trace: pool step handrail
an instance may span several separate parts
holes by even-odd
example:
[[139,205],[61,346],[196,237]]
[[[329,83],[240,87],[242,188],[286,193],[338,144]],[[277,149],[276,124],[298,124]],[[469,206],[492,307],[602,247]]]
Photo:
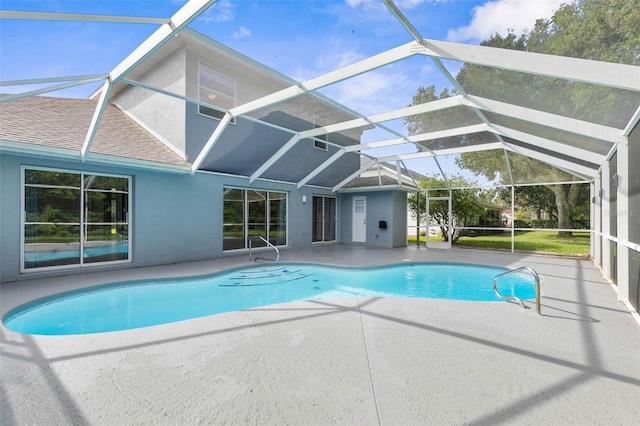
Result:
[[515,296],[507,296],[500,294],[497,288],[497,282],[499,278],[509,275],[525,271],[530,273],[534,277],[535,281],[536,303],[536,310],[538,315],[541,315],[540,288],[540,278],[537,272],[528,266],[524,266],[519,268],[505,272],[495,276],[493,280],[493,289],[496,295],[501,298],[507,300],[515,301],[521,305],[522,307],[526,309],[525,305],[521,299]]
[[[255,236],[249,239],[249,256],[250,260],[259,261],[257,260],[262,260],[274,262],[278,262],[279,261],[280,253],[277,247],[275,246],[262,236]],[[252,241],[255,239],[259,239],[263,241],[269,247],[270,247],[275,250],[276,254],[276,258],[275,259],[271,259],[267,258],[257,257],[253,260],[252,253]]]

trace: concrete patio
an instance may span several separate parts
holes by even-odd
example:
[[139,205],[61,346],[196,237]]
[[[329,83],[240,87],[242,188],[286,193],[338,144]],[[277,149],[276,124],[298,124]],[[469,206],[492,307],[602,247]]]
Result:
[[[294,302],[128,331],[76,336],[41,336],[17,334],[1,327],[2,348],[1,425],[54,424],[130,425],[139,424],[305,424],[407,425],[412,424],[624,424],[636,424],[640,416],[640,327],[590,260],[454,249],[446,251],[421,248],[380,249],[341,245],[330,245],[302,251],[282,251],[281,262],[309,262],[353,266],[423,261],[448,261],[516,267],[530,266],[543,276],[542,315],[511,303],[398,298],[367,298]],[[116,281],[158,277],[198,275],[251,264],[246,255],[206,261],[5,283],[0,288],[2,315],[22,303],[57,292]]]

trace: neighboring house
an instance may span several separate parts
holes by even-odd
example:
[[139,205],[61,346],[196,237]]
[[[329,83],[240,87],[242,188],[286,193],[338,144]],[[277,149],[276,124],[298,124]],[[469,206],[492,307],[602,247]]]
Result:
[[[294,248],[336,242],[389,247],[406,246],[406,184],[371,185],[358,179],[344,186],[360,169],[359,153],[344,155],[325,169],[319,170],[342,147],[359,144],[362,129],[348,130],[298,141],[290,150],[278,155],[292,137],[291,131],[302,131],[355,118],[319,97],[304,95],[227,120],[224,110],[243,105],[289,86],[284,76],[280,80],[262,66],[193,32],[178,34],[139,64],[108,92],[108,103],[101,115],[95,113],[102,92],[98,91],[89,99],[30,97],[0,103],[0,261],[0,281],[100,268],[143,266],[219,257],[265,244],[253,237],[263,237],[275,246]],[[89,131],[95,118],[101,119],[94,134]],[[185,99],[199,99],[198,105]]]

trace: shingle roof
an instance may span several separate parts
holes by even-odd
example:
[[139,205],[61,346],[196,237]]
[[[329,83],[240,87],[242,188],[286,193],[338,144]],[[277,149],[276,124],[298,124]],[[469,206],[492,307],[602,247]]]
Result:
[[[89,128],[98,100],[45,97],[30,97],[0,104],[0,140],[71,150],[80,152]],[[189,163],[116,107],[109,104],[105,109],[90,151],[92,153],[187,167]]]

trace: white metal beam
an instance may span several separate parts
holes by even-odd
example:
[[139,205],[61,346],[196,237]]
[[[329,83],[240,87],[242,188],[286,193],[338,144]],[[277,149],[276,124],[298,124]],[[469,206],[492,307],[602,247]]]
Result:
[[622,130],[589,122],[575,119],[541,111],[518,106],[502,102],[471,95],[466,96],[471,105],[482,110],[503,115],[557,129],[610,142],[615,144],[621,135]]
[[218,140],[228,125],[232,118],[229,114],[225,114],[216,128],[208,140],[203,148],[198,155],[196,159],[192,164],[191,169],[191,174],[194,175],[206,157]]
[[455,96],[412,106],[363,118],[328,125],[300,132],[301,139],[324,134],[338,132],[364,126],[426,113],[437,111],[467,104],[469,103],[461,96]]
[[19,11],[14,11],[0,10],[0,19],[33,20],[60,21],[102,22],[111,23],[157,24],[167,24],[170,20],[166,18],[140,17],[109,15],[79,14],[41,12]]
[[420,34],[417,30],[397,7],[392,0],[381,0],[389,10],[396,18],[405,28],[412,36],[415,40],[419,42],[422,40],[422,36]]
[[343,155],[347,152],[343,148],[332,155],[332,156],[315,169],[304,178],[298,182],[297,187],[299,189],[316,176],[336,161]]
[[[98,104],[84,142],[81,154],[83,162],[89,152],[103,112],[106,106],[113,84],[124,77],[133,69],[178,33],[204,11],[217,1],[215,0],[191,0],[174,14],[168,23],[161,26],[118,65],[114,69],[109,75],[108,80],[102,88]],[[201,161],[204,159],[201,152],[198,157]]]
[[588,167],[571,162],[546,154],[530,149],[515,145],[505,142],[504,145],[507,150],[541,161],[549,165],[577,173],[583,176],[587,176],[591,179],[596,175],[597,171]]
[[249,183],[252,183],[271,167],[274,164],[281,158],[283,157],[286,152],[298,142],[300,138],[299,135],[293,135],[280,149],[265,162],[251,175],[249,179]]
[[584,160],[596,164],[600,164],[606,159],[605,155],[596,153],[551,140],[533,135],[506,127],[493,124],[491,127],[495,133],[538,147],[542,148],[568,156]]
[[292,85],[298,85],[299,82],[286,75],[283,74],[253,59],[238,52],[223,44],[187,27],[182,30],[182,33],[194,38],[205,44],[210,46],[217,50],[221,51],[236,59],[249,65],[253,68],[258,69],[264,72]]
[[422,151],[424,152],[409,153],[386,156],[378,158],[378,161],[383,162],[402,161],[407,160],[424,158],[448,155],[457,154],[468,152],[474,152],[492,150],[501,149],[505,146],[500,142],[492,142],[490,143],[460,147],[435,150],[432,152]]
[[[266,167],[262,167],[252,175],[250,182],[252,182],[268,169],[300,140],[310,138],[324,134],[338,132],[403,117],[430,112],[453,107],[464,104],[466,102],[462,96],[456,96],[409,107],[365,118],[361,118],[333,124],[303,131],[298,134],[299,138],[295,141],[291,141],[285,145],[265,163]],[[410,142],[412,137],[402,137],[383,141],[375,142],[366,147],[364,144],[345,147],[348,152],[403,144]]]
[[[300,188],[319,173],[328,167],[345,153],[354,152],[365,150],[407,144],[406,140],[402,138],[385,140],[373,142],[365,144],[350,145],[343,148],[315,169],[298,183],[298,188]],[[442,150],[427,151],[381,158],[380,161],[409,159],[410,158],[418,158],[433,157],[437,155],[444,155],[475,150],[496,149],[503,148],[501,143],[488,144],[473,146],[460,147]],[[419,142],[446,137],[472,133],[489,130],[485,123],[461,128],[447,130],[411,136],[409,138],[415,142]]]
[[107,105],[107,101],[111,91],[112,87],[108,79],[103,85],[100,96],[87,133],[81,150],[81,160],[84,162],[89,153],[102,116]]
[[[348,152],[361,151],[363,150],[374,149],[396,145],[407,144],[407,138],[412,143],[418,143],[443,138],[476,133],[486,131],[491,131],[490,127],[483,123],[474,125],[451,129],[409,136],[405,139],[403,138],[398,138],[373,142],[356,145],[351,145],[344,148]],[[436,150],[432,150],[429,152],[439,152]]]
[[356,177],[369,169],[374,165],[378,163],[377,159],[372,161],[365,165],[360,168],[360,169],[353,173],[338,184],[332,188],[332,192],[334,192],[339,189],[341,188],[352,180]]
[[141,44],[110,73],[110,79],[114,83],[125,76],[134,68],[143,61],[150,55],[163,45],[217,1],[218,0],[190,0],[170,18],[169,22],[164,24],[159,28]]
[[636,91],[640,91],[640,67],[631,65],[613,63],[521,51],[485,46],[471,45],[427,39],[423,39],[418,53],[433,57],[449,59],[462,62],[505,69],[550,77],[559,78]]
[[84,80],[73,81],[57,85],[50,86],[13,95],[4,96],[0,98],[0,103],[12,101],[29,97],[52,92],[65,89],[82,85],[96,82],[104,79],[104,77],[97,77]]
[[[226,114],[228,111],[218,106],[172,92],[132,80],[127,78],[123,78],[119,81],[134,86],[135,86],[181,100],[197,105],[199,105],[218,110]],[[291,134],[297,134],[297,131],[286,128],[272,123],[248,116],[244,116],[243,119],[250,121]]]
[[622,136],[629,136],[632,130],[633,130],[640,120],[640,106],[639,106],[630,120],[623,131]]
[[34,84],[45,84],[57,82],[84,81],[97,79],[98,80],[107,78],[109,74],[95,74],[91,75],[67,76],[48,78],[41,78],[20,80],[4,81],[0,81],[0,87],[7,86],[29,85]]
[[416,54],[412,49],[417,43],[411,42],[376,55],[372,56],[363,60],[304,82],[297,86],[289,87],[255,100],[235,107],[230,110],[230,113],[235,116],[242,115],[273,104],[289,99],[298,95],[324,87],[392,63]]

